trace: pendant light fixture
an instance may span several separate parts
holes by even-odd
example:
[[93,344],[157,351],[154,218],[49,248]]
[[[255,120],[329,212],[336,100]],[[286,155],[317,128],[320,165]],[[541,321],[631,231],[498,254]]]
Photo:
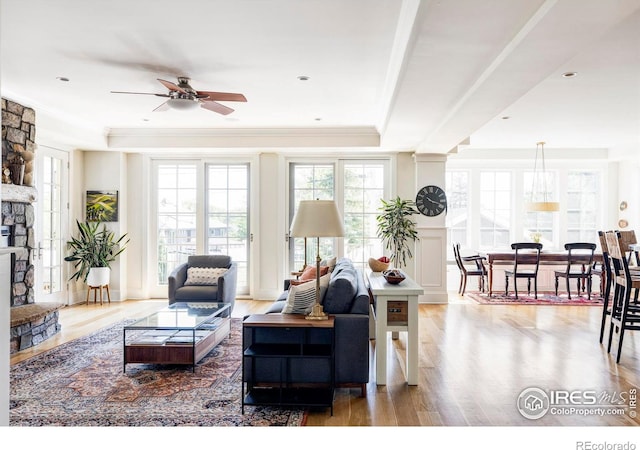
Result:
[[[533,180],[531,192],[531,199],[526,206],[526,210],[530,212],[550,212],[559,211],[559,202],[548,201],[547,178],[544,153],[544,146],[545,142],[538,142],[536,145],[536,153],[534,167]],[[538,172],[538,159],[541,159],[542,172]],[[541,176],[542,180],[542,183],[537,182]]]

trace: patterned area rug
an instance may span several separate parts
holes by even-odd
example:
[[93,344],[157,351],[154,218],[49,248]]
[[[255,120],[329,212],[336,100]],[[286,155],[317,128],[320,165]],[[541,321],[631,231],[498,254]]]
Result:
[[572,295],[570,300],[566,293],[561,295],[556,296],[554,292],[539,292],[537,300],[533,295],[530,296],[519,292],[517,300],[511,291],[507,297],[503,292],[494,292],[490,298],[487,293],[473,292],[469,292],[465,293],[465,297],[469,298],[481,304],[494,305],[567,305],[575,306],[577,305],[592,306],[603,306],[603,300],[599,293],[592,293],[590,301],[586,295],[580,296]]
[[129,364],[123,374],[123,322],[58,347],[10,367],[10,426],[303,426],[305,421],[304,410],[246,406],[244,416],[241,411],[241,319],[232,319],[231,334],[215,348],[197,365],[194,374],[190,366],[168,366]]

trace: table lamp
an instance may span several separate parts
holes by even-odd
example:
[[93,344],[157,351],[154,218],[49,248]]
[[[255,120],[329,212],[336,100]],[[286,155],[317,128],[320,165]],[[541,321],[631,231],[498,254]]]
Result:
[[342,217],[341,217],[336,204],[334,200],[304,200],[299,203],[298,208],[292,222],[290,232],[292,237],[314,237],[317,239],[316,272],[316,286],[315,303],[311,312],[305,317],[310,320],[321,320],[328,319],[328,316],[324,313],[320,297],[320,263],[321,259],[319,242],[321,237],[343,237],[345,233]]

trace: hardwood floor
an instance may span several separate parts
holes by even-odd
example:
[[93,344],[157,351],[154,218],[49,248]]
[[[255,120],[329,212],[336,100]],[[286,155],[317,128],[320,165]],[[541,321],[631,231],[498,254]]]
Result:
[[[516,407],[517,398],[524,388],[536,387],[546,390],[583,392],[588,391],[611,396],[627,395],[640,385],[640,336],[632,331],[626,335],[621,363],[616,365],[614,356],[607,354],[606,347],[598,343],[600,308],[584,306],[515,306],[481,305],[461,301],[457,295],[452,295],[448,305],[420,305],[419,385],[407,386],[403,371],[406,333],[400,333],[400,339],[393,341],[389,335],[387,342],[394,349],[388,352],[388,377],[386,386],[376,386],[374,360],[376,341],[371,341],[370,381],[367,386],[367,398],[360,397],[358,389],[341,388],[336,391],[333,417],[326,408],[310,412],[307,422],[309,426],[533,426],[544,425],[561,426],[640,425],[638,418],[632,418],[628,409],[621,415],[548,414],[540,419],[532,420],[522,417]],[[60,314],[62,332],[37,347],[11,355],[12,364],[126,318],[140,317],[166,305],[166,300],[132,300],[102,305],[78,305],[61,309]],[[238,300],[232,316],[237,317],[265,311],[271,302]]]

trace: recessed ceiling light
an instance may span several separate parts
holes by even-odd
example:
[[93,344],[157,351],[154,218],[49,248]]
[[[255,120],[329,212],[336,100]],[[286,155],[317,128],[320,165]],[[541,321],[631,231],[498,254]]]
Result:
[[70,81],[69,78],[65,77],[59,77],[61,76],[55,78],[58,80],[64,82],[68,82]]
[[561,75],[566,78],[571,78],[577,76],[577,72],[566,72]]
[[301,81],[308,81],[309,79],[309,77],[308,76],[300,75],[302,76],[298,76],[297,79]]
[[313,120],[317,121],[322,121],[322,118],[318,117]]
[[511,118],[510,116],[502,116],[501,119],[503,120],[507,120]]
[[143,118],[142,121],[147,122],[149,122],[151,120],[147,118]]

